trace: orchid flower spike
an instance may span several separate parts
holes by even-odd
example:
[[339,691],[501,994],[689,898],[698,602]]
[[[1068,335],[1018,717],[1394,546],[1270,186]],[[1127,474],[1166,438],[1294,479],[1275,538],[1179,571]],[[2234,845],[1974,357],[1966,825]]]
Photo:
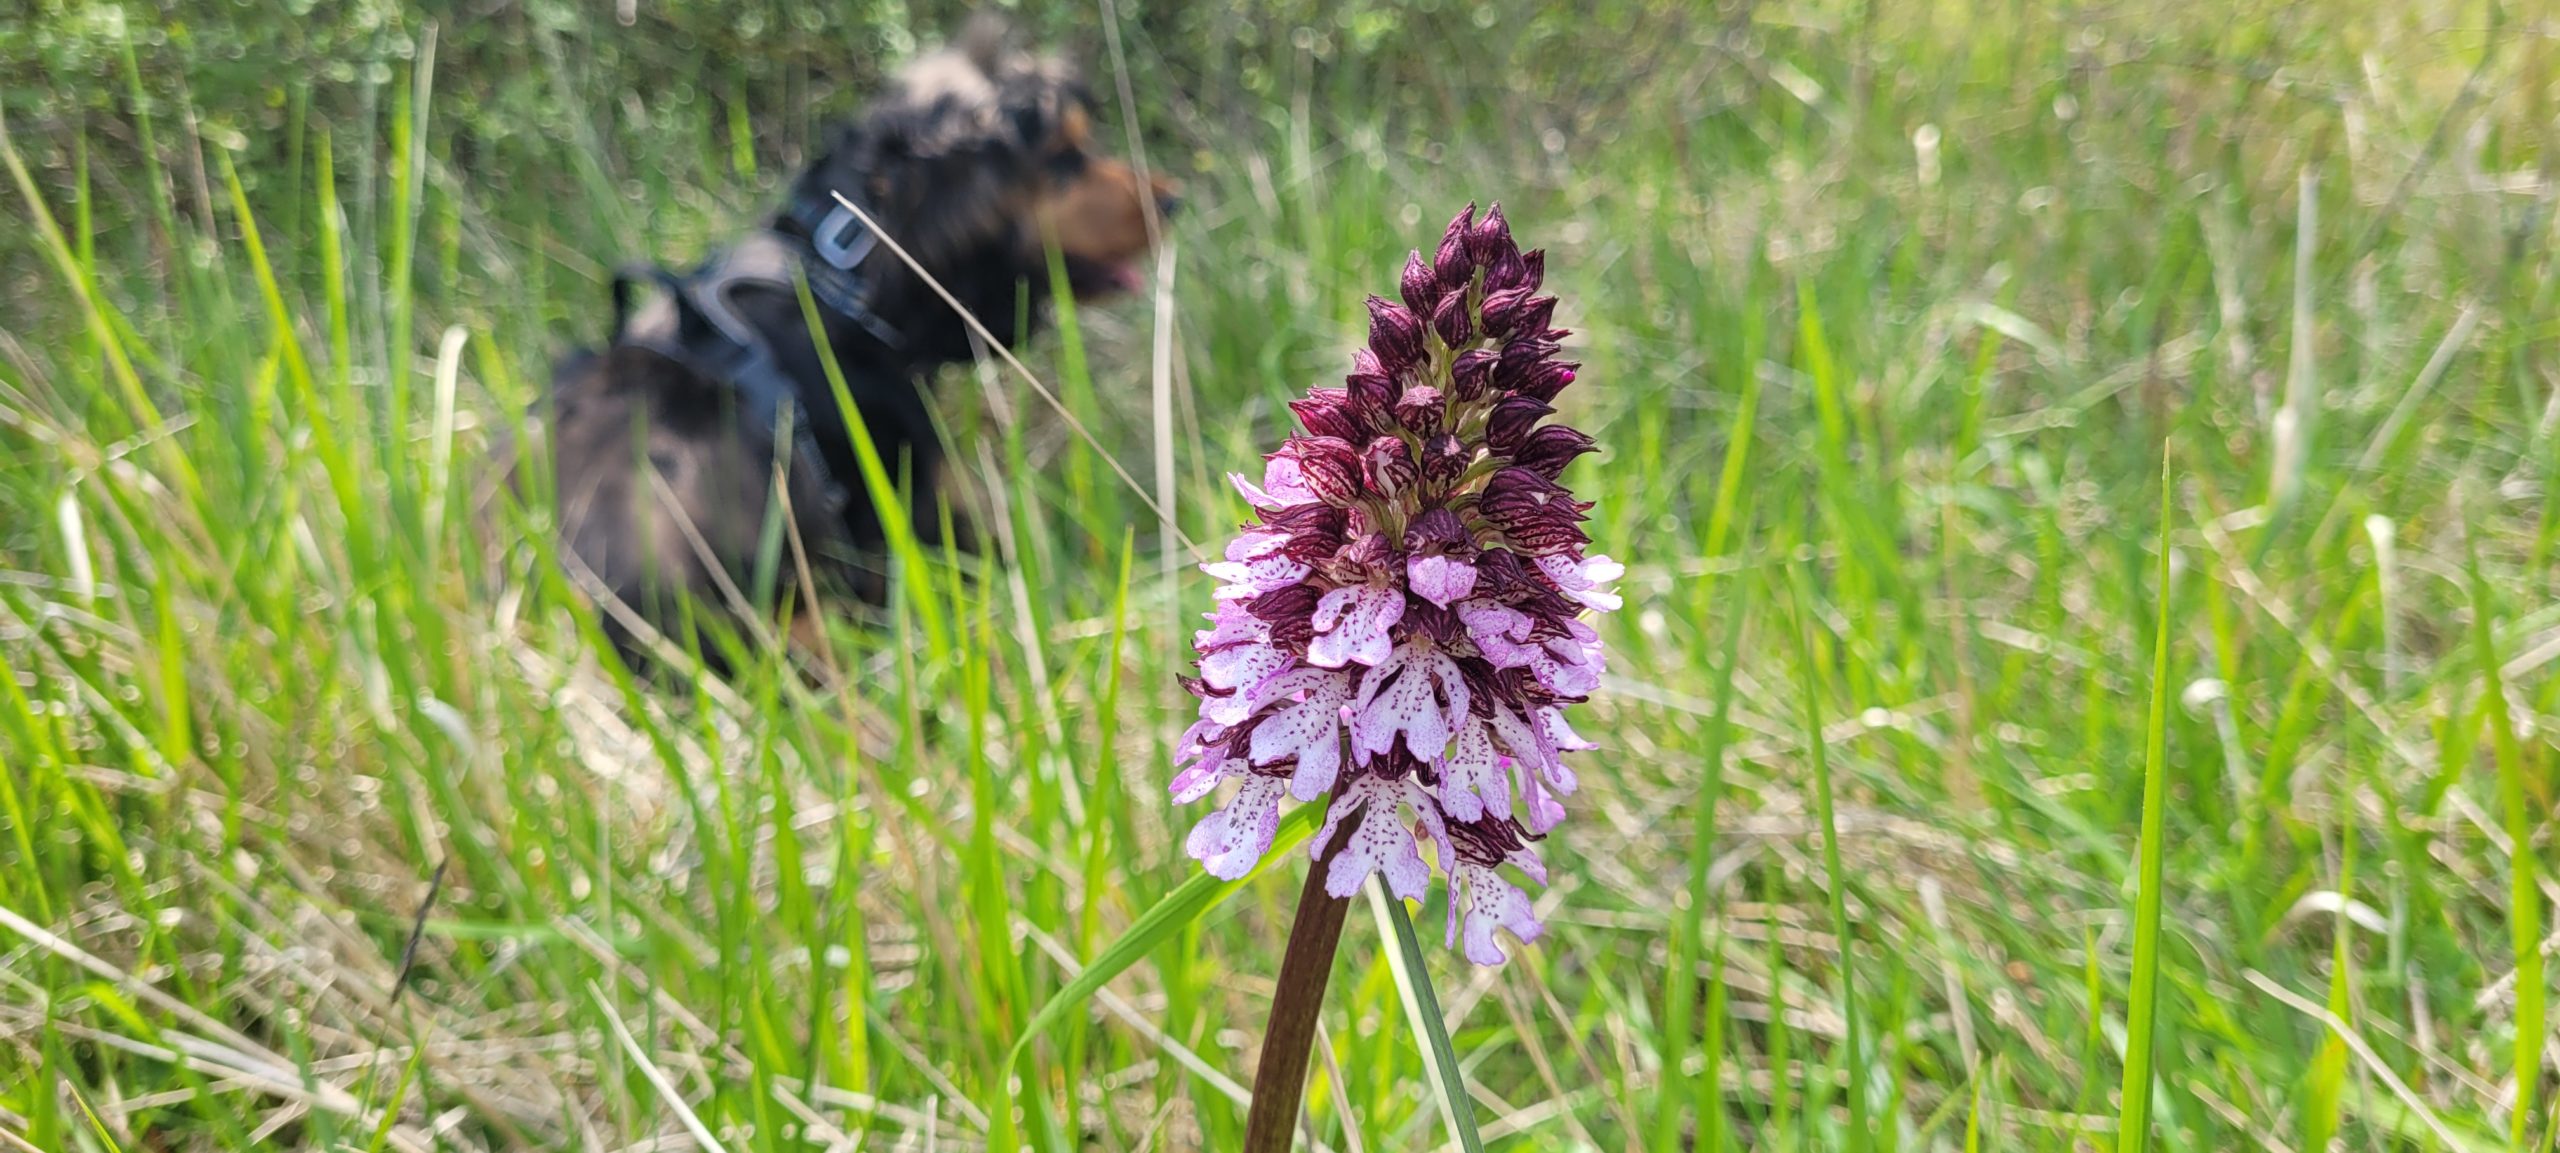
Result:
[[1588,747],[1564,716],[1599,687],[1604,659],[1590,615],[1617,610],[1618,562],[1585,552],[1587,510],[1560,481],[1568,464],[1596,447],[1588,435],[1544,420],[1579,366],[1557,359],[1566,332],[1549,327],[1556,299],[1539,295],[1545,253],[1518,250],[1498,205],[1479,218],[1471,204],[1448,227],[1432,259],[1409,255],[1396,300],[1369,298],[1370,333],[1342,387],[1318,387],[1290,405],[1303,429],[1268,456],[1260,482],[1230,474],[1257,516],[1205,570],[1218,581],[1215,611],[1195,637],[1199,720],[1181,739],[1173,799],[1193,803],[1234,782],[1227,804],[1195,825],[1185,847],[1215,876],[1246,876],[1270,848],[1283,799],[1328,802],[1327,819],[1310,845],[1332,895],[1347,898],[1375,872],[1399,898],[1423,900],[1431,875],[1420,850],[1427,840],[1448,883],[1448,940],[1479,965],[1505,961],[1496,928],[1529,943],[1544,932],[1528,898],[1503,870],[1544,884],[1546,868],[1533,846],[1561,821],[1577,780],[1564,755]]

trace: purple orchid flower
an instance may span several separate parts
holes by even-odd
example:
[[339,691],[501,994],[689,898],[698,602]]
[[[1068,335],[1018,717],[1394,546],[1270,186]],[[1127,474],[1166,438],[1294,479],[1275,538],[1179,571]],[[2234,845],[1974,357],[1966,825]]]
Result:
[[1536,294],[1546,269],[1543,251],[1520,252],[1497,205],[1479,219],[1472,204],[1451,223],[1431,260],[1409,255],[1396,301],[1369,298],[1370,334],[1342,388],[1316,388],[1290,405],[1305,430],[1268,457],[1261,482],[1230,476],[1258,517],[1206,571],[1221,581],[1209,627],[1194,634],[1201,675],[1183,682],[1200,700],[1199,720],[1182,740],[1173,797],[1191,803],[1237,781],[1227,804],[1195,825],[1185,848],[1213,874],[1230,880],[1250,873],[1271,845],[1281,800],[1330,798],[1326,822],[1310,844],[1332,896],[1348,897],[1375,872],[1399,898],[1422,899],[1430,882],[1424,842],[1448,880],[1448,941],[1479,965],[1505,962],[1496,929],[1529,943],[1544,933],[1530,900],[1503,869],[1543,884],[1546,869],[1532,846],[1560,821],[1577,781],[1563,754],[1590,747],[1563,720],[1601,684],[1602,644],[1584,615],[1617,610],[1618,562],[1584,553],[1587,510],[1558,479],[1594,442],[1569,426],[1541,423],[1578,366],[1556,360],[1565,332],[1548,327],[1556,300]]

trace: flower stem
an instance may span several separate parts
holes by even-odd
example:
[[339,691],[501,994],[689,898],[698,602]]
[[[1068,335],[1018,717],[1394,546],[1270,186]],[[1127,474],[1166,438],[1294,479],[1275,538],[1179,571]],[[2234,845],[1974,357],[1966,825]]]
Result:
[[1326,892],[1324,861],[1310,864],[1278,977],[1253,1088],[1243,1153],[1288,1153],[1301,1106],[1310,1053],[1349,901]]

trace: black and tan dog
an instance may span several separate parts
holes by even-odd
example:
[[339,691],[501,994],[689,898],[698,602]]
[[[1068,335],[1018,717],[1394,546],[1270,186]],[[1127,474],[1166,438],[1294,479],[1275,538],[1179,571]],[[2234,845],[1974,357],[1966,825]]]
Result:
[[[846,558],[877,555],[887,536],[800,302],[804,280],[850,397],[888,475],[907,486],[903,505],[924,542],[939,541],[938,473],[942,451],[923,390],[939,367],[973,357],[969,328],[946,301],[861,221],[864,215],[997,336],[1013,334],[1026,297],[1036,319],[1052,285],[1048,253],[1059,252],[1071,290],[1082,299],[1136,287],[1135,263],[1149,251],[1149,208],[1168,213],[1175,201],[1161,181],[1148,188],[1129,165],[1095,150],[1091,93],[1065,64],[1012,46],[1001,26],[981,21],[956,46],[918,60],[798,178],[787,202],[765,225],[688,273],[627,273],[616,281],[616,334],[606,349],[571,356],[555,370],[548,427],[561,538],[572,563],[594,574],[589,591],[612,595],[667,632],[684,597],[714,616],[777,566],[771,506],[779,489],[811,559],[838,558],[837,572],[877,591],[877,578]],[[629,655],[631,636],[608,615],[608,629]]]

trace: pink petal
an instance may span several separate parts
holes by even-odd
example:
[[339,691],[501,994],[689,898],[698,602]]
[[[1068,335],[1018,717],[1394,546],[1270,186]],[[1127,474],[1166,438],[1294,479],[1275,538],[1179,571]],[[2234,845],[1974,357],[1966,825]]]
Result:
[[1596,641],[1587,642],[1571,637],[1549,639],[1533,649],[1528,663],[1535,679],[1550,691],[1563,696],[1588,696],[1599,689],[1603,668],[1601,651]]
[[1252,690],[1264,680],[1293,664],[1292,659],[1285,651],[1269,645],[1247,643],[1210,652],[1202,656],[1201,669],[1204,683],[1216,690]]
[[1292,537],[1290,533],[1260,526],[1248,528],[1228,543],[1224,556],[1227,561],[1249,561],[1270,555],[1286,545]]
[[1624,576],[1624,566],[1603,554],[1577,559],[1565,553],[1536,557],[1535,563],[1566,597],[1589,608],[1605,612],[1619,610],[1623,598],[1601,587]]
[[1255,696],[1263,702],[1304,694],[1300,701],[1270,714],[1253,732],[1249,742],[1249,757],[1255,765],[1269,765],[1294,757],[1298,765],[1289,785],[1292,796],[1310,802],[1332,787],[1341,763],[1342,707],[1350,694],[1349,674],[1302,668],[1271,679]]
[[1223,750],[1207,750],[1205,755],[1175,776],[1168,788],[1175,804],[1193,803],[1212,792],[1227,776],[1244,773],[1247,767],[1242,760],[1225,757]]
[[1250,873],[1269,847],[1278,823],[1277,806],[1284,784],[1273,778],[1249,776],[1227,806],[1198,821],[1186,839],[1186,853],[1202,862],[1209,873],[1226,880],[1237,880]]
[[1400,732],[1416,758],[1436,763],[1467,714],[1471,697],[1457,663],[1425,639],[1416,639],[1395,650],[1393,655],[1365,675],[1353,706],[1355,749],[1366,758],[1389,751]]
[[1387,779],[1371,776],[1361,778],[1336,796],[1324,825],[1310,845],[1317,859],[1322,859],[1345,819],[1356,809],[1361,813],[1349,836],[1329,858],[1326,891],[1336,897],[1351,897],[1372,872],[1383,872],[1390,891],[1402,899],[1421,899],[1427,890],[1429,870],[1421,858],[1413,833],[1401,817],[1401,804],[1410,802],[1419,810],[1432,802],[1412,778]]
[[1479,597],[1458,604],[1456,611],[1478,651],[1499,670],[1529,665],[1535,657],[1536,646],[1526,643],[1534,623],[1529,616],[1501,603]]
[[1275,511],[1313,502],[1318,498],[1304,485],[1298,461],[1290,457],[1276,456],[1267,460],[1263,482],[1259,486],[1238,473],[1228,473],[1229,482],[1256,508]]
[[1477,583],[1479,573],[1471,562],[1441,555],[1416,555],[1409,558],[1407,564],[1408,584],[1414,593],[1444,608],[1471,595]]
[[1313,665],[1337,669],[1351,662],[1373,666],[1387,658],[1394,644],[1388,630],[1402,619],[1406,605],[1400,590],[1357,584],[1334,590],[1320,598],[1311,620],[1318,635],[1310,642],[1307,659]]
[[1246,641],[1267,641],[1270,636],[1269,624],[1256,618],[1240,601],[1220,601],[1217,610],[1205,617],[1212,622],[1212,628],[1194,632],[1194,647],[1198,652],[1227,647]]
[[1544,931],[1527,896],[1500,875],[1495,868],[1472,864],[1460,864],[1451,877],[1451,899],[1453,922],[1463,889],[1465,955],[1475,964],[1498,967],[1509,959],[1494,939],[1496,928],[1507,930],[1524,945],[1542,938]]
[[1203,564],[1201,570],[1221,582],[1213,594],[1218,600],[1249,600],[1271,591],[1300,583],[1312,570],[1311,566],[1282,555],[1274,554],[1247,561],[1228,560]]
[[1487,722],[1471,718],[1462,728],[1441,767],[1440,801],[1448,816],[1464,822],[1475,822],[1487,816],[1508,817],[1512,812],[1509,776],[1500,754],[1496,751]]

